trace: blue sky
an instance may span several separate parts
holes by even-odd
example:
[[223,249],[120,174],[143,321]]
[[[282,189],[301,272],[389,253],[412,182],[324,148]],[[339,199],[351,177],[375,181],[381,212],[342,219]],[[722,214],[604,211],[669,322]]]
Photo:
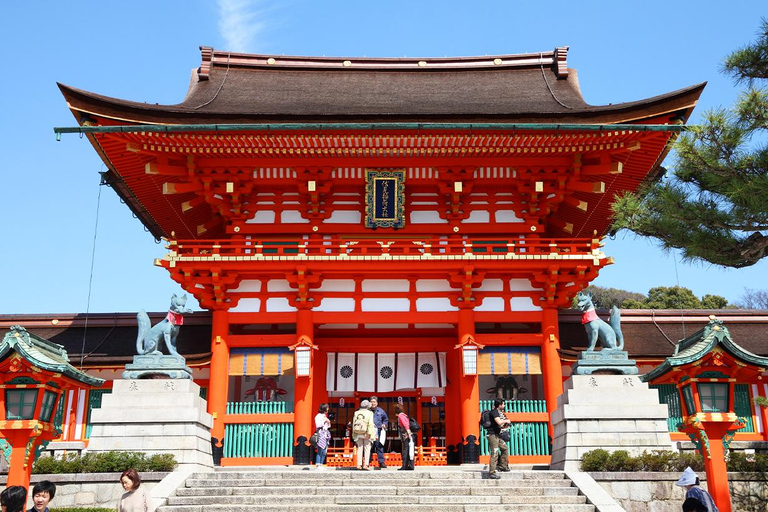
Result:
[[[180,290],[163,269],[154,267],[152,261],[166,253],[109,188],[102,188],[96,229],[99,174],[104,166],[88,142],[70,134],[57,143],[51,128],[76,124],[56,86],[56,81],[106,95],[132,100],[171,104],[182,101],[192,69],[200,64],[200,44],[223,50],[278,54],[352,56],[457,56],[547,51],[561,45],[569,45],[568,65],[578,70],[582,93],[590,104],[629,102],[705,81],[709,82],[692,121],[707,109],[733,103],[739,89],[719,72],[722,60],[731,50],[753,41],[762,16],[766,15],[764,1],[686,2],[552,1],[548,2],[360,1],[133,1],[13,2],[3,6],[0,40],[5,51],[0,84],[6,117],[2,127],[0,171],[0,272],[0,314],[102,312],[163,311],[171,294]],[[735,302],[746,288],[768,289],[768,260],[742,271],[681,263],[674,253],[664,254],[651,242],[620,233],[616,240],[608,240],[604,250],[617,261],[602,272],[595,284],[646,293],[653,286],[683,285],[698,294],[717,293]]]

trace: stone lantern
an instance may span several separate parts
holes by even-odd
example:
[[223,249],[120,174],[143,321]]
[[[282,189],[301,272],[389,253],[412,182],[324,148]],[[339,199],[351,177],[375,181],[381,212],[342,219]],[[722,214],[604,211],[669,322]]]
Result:
[[100,387],[105,380],[89,376],[70,365],[67,354],[63,347],[27,332],[22,326],[12,326],[0,345],[0,437],[0,444],[10,465],[7,485],[20,485],[28,488],[33,462],[41,450],[61,433],[54,424],[55,412],[66,389]]
[[751,353],[736,344],[722,322],[711,315],[709,324],[699,331],[678,343],[673,356],[666,359],[661,365],[642,377],[643,381],[653,384],[673,384],[677,387],[683,406],[683,421],[677,428],[689,436],[704,459],[708,489],[721,512],[732,512],[725,460],[725,455],[736,431],[746,426],[735,413],[735,383],[764,383],[764,373],[768,367],[768,359]]

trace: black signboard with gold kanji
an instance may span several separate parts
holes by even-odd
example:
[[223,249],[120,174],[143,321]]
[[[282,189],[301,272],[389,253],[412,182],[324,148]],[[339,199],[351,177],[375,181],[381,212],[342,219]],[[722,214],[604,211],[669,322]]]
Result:
[[404,200],[404,193],[405,171],[401,170],[384,171],[378,170],[366,170],[366,209],[365,226],[369,228],[387,227],[396,228],[401,228],[405,226]]

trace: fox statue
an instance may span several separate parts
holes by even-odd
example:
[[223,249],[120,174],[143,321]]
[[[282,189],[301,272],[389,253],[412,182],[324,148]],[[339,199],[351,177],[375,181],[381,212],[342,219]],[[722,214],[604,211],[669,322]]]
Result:
[[586,351],[590,352],[594,351],[598,338],[604,348],[615,350],[623,350],[624,344],[624,340],[620,324],[621,320],[620,311],[616,306],[612,307],[608,324],[597,316],[591,293],[585,293],[579,292],[577,295],[577,307],[582,313],[582,322],[587,333],[589,345]]
[[187,294],[180,297],[174,294],[171,299],[169,311],[165,319],[164,319],[153,327],[147,314],[144,310],[140,311],[137,316],[139,329],[136,348],[139,355],[155,355],[162,354],[162,348],[161,341],[164,341],[170,355],[180,357],[176,348],[176,340],[180,327],[183,323],[183,314],[193,312],[186,308]]

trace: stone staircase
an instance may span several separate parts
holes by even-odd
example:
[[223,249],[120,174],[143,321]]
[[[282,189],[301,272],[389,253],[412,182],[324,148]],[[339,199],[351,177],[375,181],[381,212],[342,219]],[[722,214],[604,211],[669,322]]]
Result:
[[351,511],[374,512],[592,512],[596,510],[561,471],[514,470],[500,474],[502,479],[492,480],[478,467],[474,469],[426,467],[407,472],[388,469],[377,471],[359,471],[351,469],[330,469],[322,471],[304,468],[223,468],[211,473],[194,473],[168,499],[168,503],[158,508],[157,512],[221,512],[274,511],[337,512]]

